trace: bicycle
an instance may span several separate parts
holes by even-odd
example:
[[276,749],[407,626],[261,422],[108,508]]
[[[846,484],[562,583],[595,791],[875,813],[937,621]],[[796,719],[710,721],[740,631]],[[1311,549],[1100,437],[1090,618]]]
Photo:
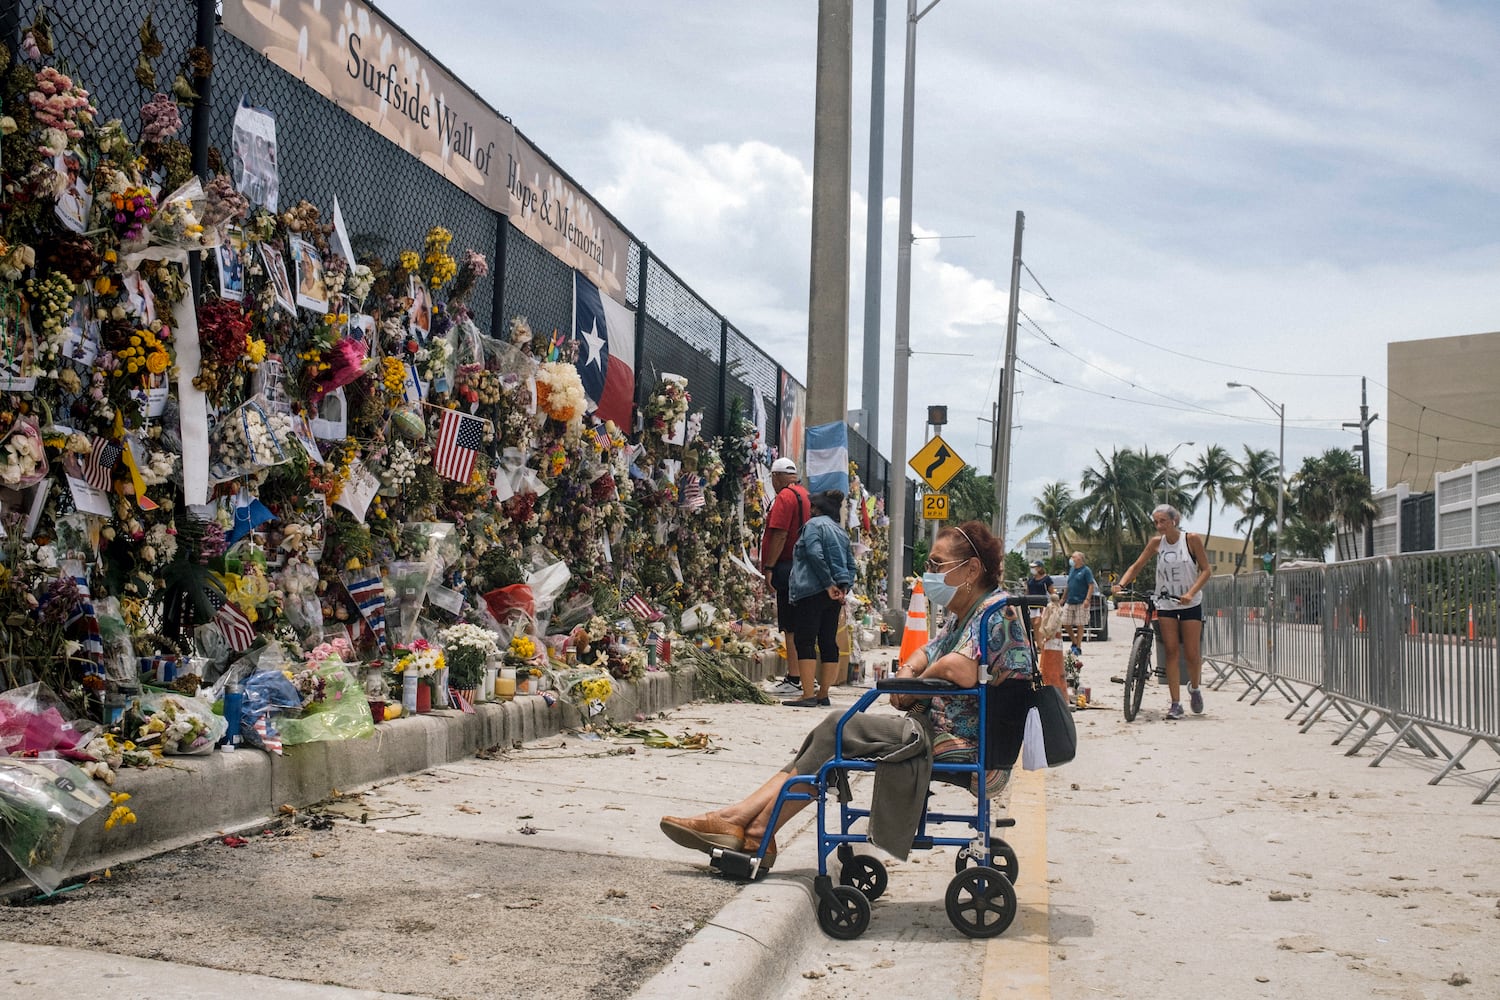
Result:
[[1152,660],[1156,636],[1157,607],[1153,595],[1121,590],[1118,595],[1143,602],[1145,607],[1135,632],[1124,678],[1124,717],[1127,722],[1133,721],[1139,711],[1147,681],[1153,673]]

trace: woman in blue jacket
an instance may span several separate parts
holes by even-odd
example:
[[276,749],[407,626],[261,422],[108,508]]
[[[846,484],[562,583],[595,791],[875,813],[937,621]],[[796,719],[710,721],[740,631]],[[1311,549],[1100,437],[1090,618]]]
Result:
[[830,705],[829,690],[835,680],[840,656],[837,639],[844,598],[854,579],[854,563],[848,536],[838,521],[844,498],[842,491],[830,490],[813,495],[810,500],[814,516],[803,527],[793,553],[793,565],[789,585],[789,597],[793,606],[794,639],[804,697],[782,703],[792,707],[813,707]]

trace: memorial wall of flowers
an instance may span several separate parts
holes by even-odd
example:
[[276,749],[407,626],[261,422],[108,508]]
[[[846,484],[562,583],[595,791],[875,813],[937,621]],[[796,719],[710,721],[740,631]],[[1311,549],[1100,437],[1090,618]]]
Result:
[[[679,629],[699,644],[747,656],[768,632],[740,623],[770,620],[767,595],[754,570],[770,455],[736,405],[724,437],[703,438],[685,380],[664,376],[629,429],[592,419],[569,337],[516,318],[481,329],[467,303],[489,266],[483,253],[459,247],[440,221],[390,260],[356,253],[329,206],[275,199],[251,148],[211,152],[207,179],[192,174],[183,120],[190,94],[145,92],[135,120],[101,120],[84,83],[61,70],[48,25],[38,20],[3,73],[0,173],[0,686],[0,752],[62,748],[104,777],[163,753],[199,753],[236,736],[274,751],[291,742],[364,734],[428,685],[427,701],[454,704],[550,683],[556,695],[594,712],[617,681],[655,666]],[[148,23],[141,30],[143,65],[164,60]]]

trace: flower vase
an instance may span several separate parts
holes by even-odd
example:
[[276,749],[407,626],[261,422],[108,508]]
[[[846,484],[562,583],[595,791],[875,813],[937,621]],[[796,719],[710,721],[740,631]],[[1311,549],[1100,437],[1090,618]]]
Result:
[[523,677],[518,677],[516,691],[517,694],[524,695],[529,695],[537,693],[536,680],[528,671]]
[[417,687],[414,709],[417,714],[426,714],[431,712],[432,708],[431,700],[432,690],[432,685],[425,682],[418,682]]
[[479,693],[480,701],[488,701],[494,698],[496,694],[496,686],[499,670],[497,666],[488,666],[484,672],[484,679]]
[[408,671],[403,674],[402,705],[404,715],[417,712],[419,693],[419,689],[426,686],[420,684],[420,680],[414,671]]

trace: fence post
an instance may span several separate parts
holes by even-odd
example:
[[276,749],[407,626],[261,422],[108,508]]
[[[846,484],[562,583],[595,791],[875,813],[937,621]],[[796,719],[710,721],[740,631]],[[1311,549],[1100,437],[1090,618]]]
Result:
[[727,397],[728,381],[728,361],[727,354],[729,330],[728,320],[721,316],[720,352],[719,361],[718,393],[719,397],[719,435],[727,435],[729,431],[728,424],[728,414],[729,410]]
[[767,431],[774,431],[775,441],[775,446],[781,453],[781,437],[783,394],[783,385],[786,375],[784,370],[778,363],[776,371],[776,384],[774,400],[774,426]]
[[492,335],[498,339],[508,343],[507,319],[505,312],[505,286],[507,271],[508,233],[510,228],[508,218],[504,213],[495,212],[496,230],[494,253],[495,266],[491,270],[492,281],[491,314],[490,327]]
[[[192,85],[198,96],[194,101],[191,116],[191,168],[194,174],[206,182],[208,178],[208,157],[212,119],[212,78],[211,73],[193,74]],[[206,52],[206,57],[201,65],[212,66],[217,13],[215,0],[196,0],[196,30],[195,45]],[[189,276],[195,299],[202,294],[202,253],[194,250],[189,256]]]
[[637,285],[636,294],[635,341],[633,402],[639,412],[640,390],[644,376],[645,345],[647,325],[647,294],[650,253],[648,247],[643,243],[639,243]]

